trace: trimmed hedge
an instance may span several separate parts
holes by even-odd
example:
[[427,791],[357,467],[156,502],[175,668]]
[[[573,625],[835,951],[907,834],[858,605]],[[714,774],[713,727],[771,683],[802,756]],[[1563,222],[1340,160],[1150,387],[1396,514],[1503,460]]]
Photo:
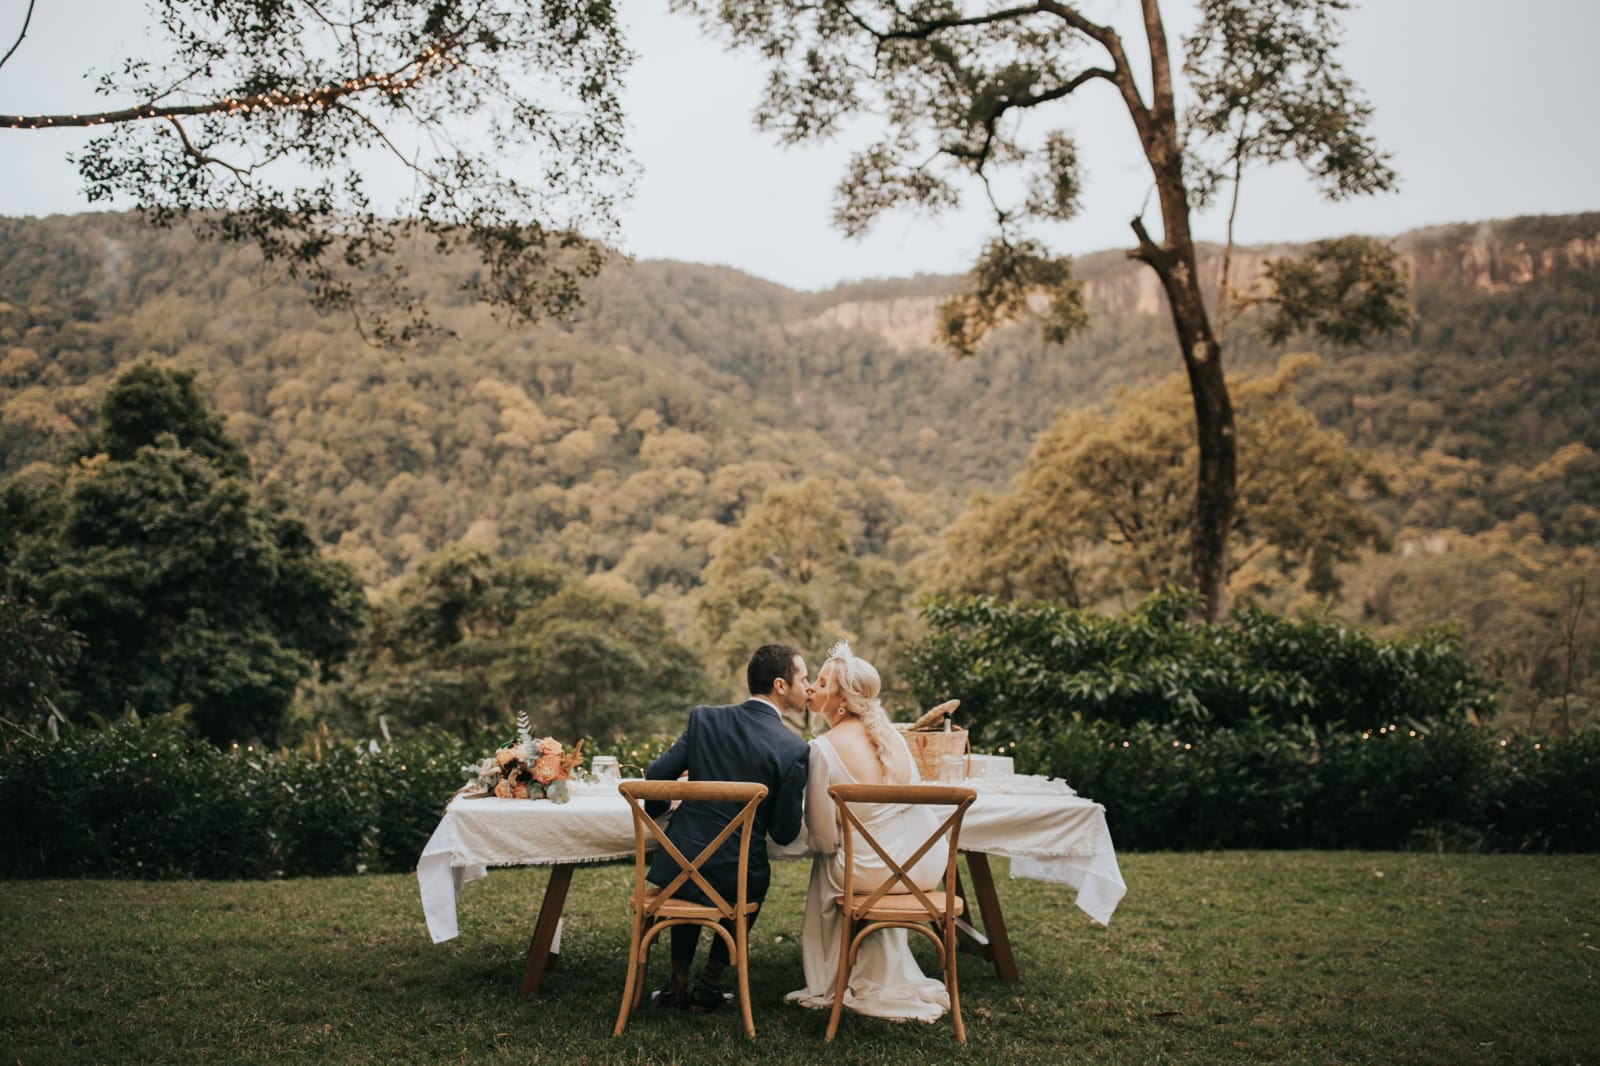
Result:
[[1038,730],[1002,748],[1015,756],[1018,771],[1056,775],[1105,806],[1117,846],[1134,850],[1300,848],[1419,849],[1565,852],[1600,850],[1600,729],[1587,729],[1561,742],[1525,737],[1496,737],[1462,721],[1405,724],[1362,731],[1319,730],[1306,724],[1280,729],[1259,719],[1200,732],[1171,724],[1138,723],[1128,726],[1075,716],[1066,724]]
[[994,744],[1025,732],[1043,717],[1064,721],[1067,711],[1122,724],[1177,721],[1194,728],[1243,724],[1257,717],[1285,727],[1305,720],[1319,727],[1375,728],[1388,722],[1491,717],[1497,709],[1490,686],[1471,669],[1454,632],[1434,629],[1412,638],[1382,639],[1358,627],[1323,618],[1291,619],[1243,606],[1216,624],[1188,620],[1197,600],[1191,591],[1169,590],[1154,594],[1128,615],[1110,616],[1050,603],[1003,603],[985,599],[933,600],[923,609],[930,633],[908,651],[903,676],[914,678],[913,693],[922,707],[953,697],[962,699],[961,717],[979,744]]
[[[1099,723],[1078,716],[1007,743],[1021,771],[1056,774],[1105,806],[1118,847],[1133,850],[1220,848],[1430,848],[1520,851],[1589,851],[1600,849],[1600,729],[1560,742],[1496,737],[1461,722],[1378,732],[1277,728],[1260,719],[1201,732],[1172,725]],[[410,871],[464,772],[488,747],[437,734],[413,738],[376,752],[347,745],[317,756],[217,749],[164,719],[70,731],[57,742],[25,740],[0,753],[0,877],[244,878]],[[633,770],[663,750],[673,737],[653,736],[605,746]]]
[[[222,751],[187,732],[179,721],[165,715],[142,722],[120,721],[99,729],[71,728],[57,741],[25,739],[0,752],[0,808],[7,816],[0,826],[0,878],[69,876],[228,879],[411,871],[453,792],[469,778],[463,767],[479,762],[502,739],[488,734],[470,743],[442,732],[426,733],[379,750],[348,743],[316,755],[299,752],[278,754],[237,747]],[[601,748],[618,756],[631,774],[672,743],[674,736],[650,735]]]
[[410,870],[452,791],[466,779],[460,767],[470,760],[461,741],[441,734],[412,738],[375,753],[348,744],[316,757],[295,752],[282,756],[239,747],[221,751],[165,716],[142,723],[118,722],[101,729],[71,729],[59,741],[23,740],[0,755],[0,806],[8,815],[0,830],[0,877],[87,876],[247,878]]

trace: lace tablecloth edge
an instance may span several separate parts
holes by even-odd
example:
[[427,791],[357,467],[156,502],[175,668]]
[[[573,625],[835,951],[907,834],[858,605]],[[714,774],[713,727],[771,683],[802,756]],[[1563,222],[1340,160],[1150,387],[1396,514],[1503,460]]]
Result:
[[[1093,858],[1099,854],[1098,849],[1092,844],[1063,849],[1052,849],[1048,850],[1032,849],[988,848],[983,850],[985,854],[1014,858],[1041,860],[1060,858]],[[977,850],[963,847],[959,850]]]
[[465,858],[449,853],[441,853],[449,855],[451,868],[478,866],[496,867],[574,865],[634,859],[634,853],[631,849],[627,851],[600,855],[589,854],[584,856],[564,857],[544,857],[534,860],[524,857]]

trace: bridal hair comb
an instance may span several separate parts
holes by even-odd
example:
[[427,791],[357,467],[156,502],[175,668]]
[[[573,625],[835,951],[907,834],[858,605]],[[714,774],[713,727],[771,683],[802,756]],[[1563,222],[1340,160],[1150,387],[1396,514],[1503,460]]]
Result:
[[830,650],[825,661],[830,661],[836,659],[849,659],[854,657],[850,646],[847,639],[840,638]]

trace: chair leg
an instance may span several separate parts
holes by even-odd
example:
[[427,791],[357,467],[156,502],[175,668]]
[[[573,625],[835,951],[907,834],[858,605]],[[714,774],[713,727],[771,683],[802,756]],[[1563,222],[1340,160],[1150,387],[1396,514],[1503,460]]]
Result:
[[641,944],[641,914],[635,909],[632,920],[630,937],[628,969],[622,1001],[613,1033],[614,1037],[621,1036],[631,1010],[637,1003],[636,986],[639,982],[639,971],[638,962]]
[[950,1004],[955,1033],[958,1043],[962,1045],[966,1043],[964,1024],[960,1009],[957,970],[957,941],[954,924],[950,922],[945,933],[945,978]]
[[[655,937],[645,943],[639,955],[637,963],[632,1006],[636,1010],[642,1003],[646,992],[648,968],[651,951],[660,937]],[[648,932],[648,922],[646,928],[641,932]]]
[[736,918],[736,937],[738,993],[746,1036],[753,1039],[755,1035],[748,980],[748,919],[742,914]]
[[852,921],[847,913],[841,913],[841,924],[842,932],[834,994],[825,1040],[831,1042],[834,1038],[839,1026],[850,966],[849,959],[849,951],[852,934]]

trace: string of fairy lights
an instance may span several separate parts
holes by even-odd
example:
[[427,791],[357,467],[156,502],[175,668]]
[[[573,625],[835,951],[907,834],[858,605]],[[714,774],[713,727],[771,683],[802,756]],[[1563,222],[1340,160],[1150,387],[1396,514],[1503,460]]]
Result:
[[[1399,727],[1392,724],[1375,730],[1367,729],[1361,735],[1364,741],[1375,735],[1399,736]],[[636,748],[626,753],[629,757],[641,763],[648,761],[649,755],[645,748]],[[1004,755],[1008,749],[1014,751],[1018,745],[1013,741],[998,746],[995,754]],[[1175,739],[1171,745],[1174,749],[1192,750],[1194,746],[1191,742],[1181,742]],[[1410,739],[1425,740],[1425,734],[1409,728],[1406,733]],[[1123,740],[1119,743],[1113,740],[1109,746],[1114,749],[1125,749],[1130,747],[1130,741]],[[1500,738],[1498,748],[1506,748],[1510,744],[1507,738]],[[239,752],[241,745],[234,741],[230,747],[235,755]],[[1531,745],[1534,750],[1542,750],[1542,742],[1535,742]],[[254,752],[255,748],[253,744],[245,745],[244,751]],[[1317,742],[1313,739],[1308,742],[1310,747],[1317,747]],[[157,758],[157,752],[151,752],[151,758]],[[400,769],[405,770],[403,764]]]
[[451,69],[463,67],[481,76],[481,70],[449,52],[444,44],[429,47],[404,66],[390,73],[375,73],[329,83],[301,92],[272,91],[241,97],[227,97],[210,104],[164,107],[151,103],[119,111],[80,115],[0,116],[0,125],[13,129],[35,130],[56,127],[83,127],[148,119],[173,118],[212,114],[243,115],[292,110],[303,112],[331,107],[344,97],[372,90],[398,97],[447,64]]
[[[1368,728],[1359,732],[1360,740],[1366,741],[1376,737],[1398,738],[1402,732],[1397,724],[1389,724],[1375,729]],[[1174,739],[1170,743],[1171,750],[1192,751],[1201,745],[1199,741],[1187,742]],[[993,753],[999,756],[1014,752],[1018,745],[1015,741],[1000,743]],[[1115,750],[1132,749],[1135,743],[1129,739],[1108,741],[1108,747]],[[1404,732],[1407,738],[1424,741],[1428,738],[1424,732],[1409,727]],[[1511,742],[1503,737],[1496,746],[1500,749],[1506,749]],[[1318,741],[1313,738],[1307,741],[1309,748],[1318,748]],[[1542,741],[1530,744],[1533,750],[1542,751]]]
[[[1390,724],[1376,729],[1366,729],[1359,734],[1362,741],[1370,740],[1374,737],[1398,737],[1401,731],[1397,725]],[[1196,747],[1197,743],[1172,740],[1170,748],[1191,751]],[[1131,740],[1126,739],[1119,741],[1114,740],[1107,743],[1110,749],[1129,749],[1133,746]],[[1414,729],[1408,729],[1404,731],[1409,738],[1424,742],[1427,738],[1426,733]],[[996,753],[1003,754],[1009,749],[1016,749],[1016,742],[1000,745]],[[1507,748],[1511,741],[1502,737],[1498,743],[1498,748]],[[1542,742],[1534,741],[1531,746],[1533,750],[1542,751]],[[1307,741],[1309,747],[1315,748],[1319,745],[1314,738]]]

